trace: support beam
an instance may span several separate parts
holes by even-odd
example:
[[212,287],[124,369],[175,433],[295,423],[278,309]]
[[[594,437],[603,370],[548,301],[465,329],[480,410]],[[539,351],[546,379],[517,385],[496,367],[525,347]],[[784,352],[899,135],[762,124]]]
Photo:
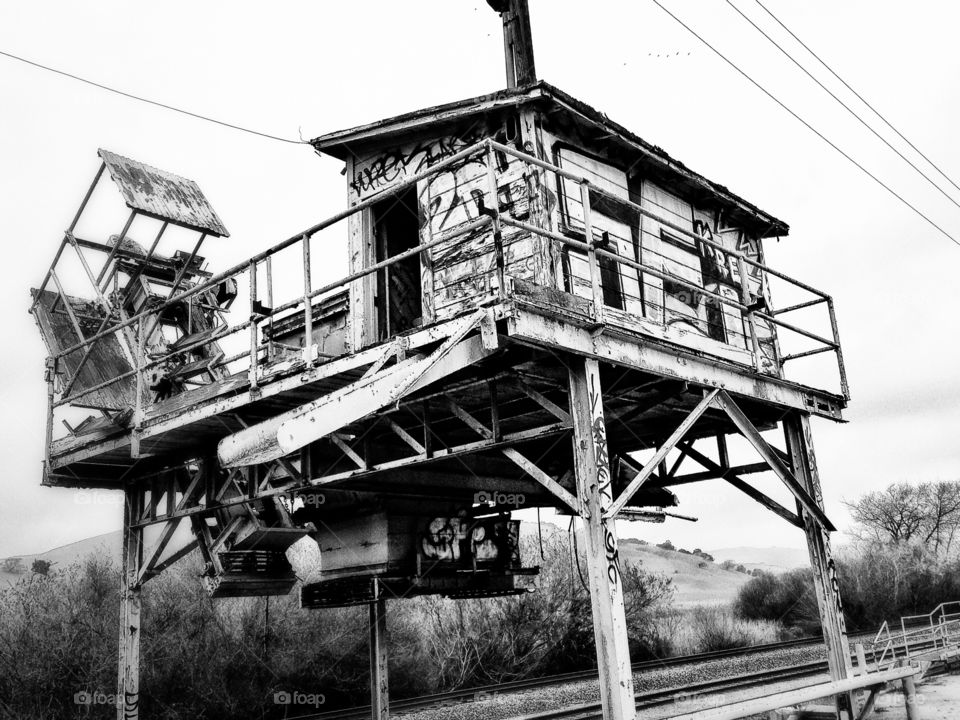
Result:
[[685,442],[680,445],[681,452],[694,460],[709,470],[717,473],[717,477],[722,478],[745,494],[797,527],[803,528],[803,523],[797,515],[764,494],[738,477],[732,469],[725,469],[695,449],[691,443]]
[[[850,651],[835,564],[830,546],[829,533],[821,523],[803,507],[802,516],[810,557],[824,640],[827,648],[828,662],[831,679],[836,681],[853,677]],[[823,502],[819,475],[814,454],[808,414],[789,414],[783,422],[788,452],[792,459],[793,470],[806,492],[812,497],[818,508],[822,508]],[[842,710],[851,718],[857,706],[853,692],[837,697],[838,716]]]
[[725,391],[720,391],[715,402],[716,406],[724,410],[743,435],[769,465],[772,471],[779,477],[795,496],[797,501],[806,513],[813,517],[828,532],[836,531],[835,527],[823,511],[820,503],[817,503],[804,486],[783,462],[777,450],[770,446],[740,408]]
[[450,333],[427,357],[411,357],[365,380],[360,380],[310,402],[223,438],[218,445],[218,454],[221,466],[227,468],[261,463],[282,457],[338,430],[344,426],[398,402],[402,397],[473,364],[495,352],[483,348],[480,337],[466,337],[474,331],[489,311],[484,309],[463,317],[447,327]]
[[[569,508],[573,513],[582,514],[582,506],[578,499],[558,483],[547,473],[514,448],[506,447],[501,449],[501,453],[513,462]],[[488,440],[493,441],[494,433],[461,407],[450,396],[445,396],[448,407],[453,414],[481,436]],[[569,413],[561,412],[568,423],[570,419]]]
[[569,376],[571,413],[574,425],[573,452],[577,492],[587,514],[583,516],[587,570],[593,617],[603,713],[604,720],[635,720],[635,704],[632,671],[630,662],[618,544],[614,519],[606,514],[612,501],[612,486],[598,363],[594,360],[571,357]]
[[123,564],[120,589],[120,612],[117,716],[117,720],[139,720],[139,687],[141,590],[136,580],[142,562],[143,542],[143,530],[135,526],[136,519],[140,516],[143,496],[142,491],[134,487],[128,487],[125,491],[123,519]]
[[[657,487],[673,487],[679,485],[689,484],[714,479],[720,479],[722,473],[714,471],[703,471],[687,473],[670,478],[667,480],[658,480],[650,483]],[[729,473],[733,475],[740,476],[769,471],[769,466],[763,462],[758,462],[735,466],[728,469]]]
[[386,626],[386,601],[378,580],[374,579],[373,584],[375,599],[369,606],[370,662],[371,720],[387,720],[389,716],[388,660]]
[[606,516],[612,518],[622,509],[645,482],[650,478],[667,455],[686,434],[703,414],[712,404],[720,391],[713,389],[704,393],[704,397],[700,402],[680,424],[677,428],[660,447],[652,459],[647,463],[642,471],[632,480],[606,512]]

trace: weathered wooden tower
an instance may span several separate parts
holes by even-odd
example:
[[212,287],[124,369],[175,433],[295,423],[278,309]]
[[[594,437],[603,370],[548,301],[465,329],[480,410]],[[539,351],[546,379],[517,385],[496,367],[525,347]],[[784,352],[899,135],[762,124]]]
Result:
[[[313,147],[346,163],[347,210],[220,273],[208,273],[199,254],[204,238],[228,235],[195,183],[101,150],[102,166],[34,299],[33,310],[48,348],[49,413],[43,481],[47,486],[110,488],[124,492],[124,576],[118,718],[137,718],[141,585],[196,547],[206,560],[205,582],[215,596],[289,593],[296,581],[283,551],[307,534],[321,546],[322,580],[300,588],[303,607],[370,604],[373,713],[386,718],[386,601],[427,593],[472,597],[518,594],[535,588],[537,569],[521,563],[512,506],[549,507],[579,517],[583,524],[605,718],[634,718],[634,699],[622,595],[616,520],[627,517],[657,519],[674,498],[668,487],[716,479],[731,484],[806,534],[833,678],[849,675],[849,655],[810,429],[811,415],[839,421],[848,396],[831,297],[765,265],[763,241],[786,235],[787,225],[688,168],[590,107],[534,77],[525,2],[490,3],[504,15],[509,89],[318,137]],[[82,237],[77,227],[105,169],[130,210],[119,236]],[[338,222],[347,227],[350,267],[345,279],[319,288],[310,277],[320,252],[313,236]],[[813,355],[835,358],[836,389],[789,380],[787,367]],[[771,469],[795,497],[796,507],[784,507],[744,480],[745,475]],[[165,256],[158,249],[170,228],[199,236],[190,250]],[[78,256],[88,290],[72,290],[58,271],[67,254]],[[731,463],[725,438],[741,434],[759,457],[748,465]],[[273,281],[281,257],[299,265],[297,283]],[[181,522],[193,531],[190,543],[174,549],[169,544]],[[101,413],[78,424],[68,419],[85,407]],[[761,433],[779,428],[785,437],[783,450]],[[152,547],[145,547],[145,530],[162,528]],[[135,243],[153,224],[148,248]],[[797,298],[776,307],[772,296]]]

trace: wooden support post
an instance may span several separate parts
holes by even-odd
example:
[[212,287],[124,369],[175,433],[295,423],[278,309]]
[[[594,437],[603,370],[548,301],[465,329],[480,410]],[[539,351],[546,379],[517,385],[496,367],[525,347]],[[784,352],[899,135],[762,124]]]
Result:
[[[824,640],[827,647],[828,663],[831,679],[836,681],[852,678],[851,654],[847,636],[842,602],[828,532],[806,508],[797,508],[801,510],[809,551]],[[805,414],[790,414],[783,421],[788,452],[791,458],[793,473],[803,488],[813,499],[819,509],[823,511],[823,501],[820,481],[813,448],[809,416]],[[846,693],[836,696],[838,717],[854,717],[853,711],[857,708],[854,693]]]
[[503,26],[505,63],[507,87],[512,88],[536,82],[536,78],[528,0],[488,0],[488,4],[501,14]]
[[904,677],[902,682],[907,720],[920,720],[920,714],[916,691],[915,682],[913,676]]
[[389,713],[388,661],[386,627],[386,601],[378,580],[374,579],[373,584],[375,599],[369,604],[370,662],[371,716],[372,720],[387,720]]
[[626,624],[620,563],[614,519],[604,517],[613,500],[612,487],[598,364],[596,360],[571,357],[569,376],[570,392],[570,407],[574,428],[574,459],[577,493],[580,499],[585,530],[585,549],[592,608],[603,711],[605,720],[633,720],[635,716],[635,702]]
[[857,664],[856,675],[864,675],[868,673],[869,669],[866,658],[864,645],[861,643],[856,643],[854,649],[857,660]]
[[125,491],[123,523],[123,550],[120,599],[119,665],[118,670],[117,720],[137,720],[139,716],[139,681],[141,610],[141,593],[137,578],[142,561],[143,549],[143,529],[135,526],[142,510],[142,490],[129,486]]
[[585,240],[588,247],[587,255],[591,286],[591,295],[594,308],[594,319],[598,325],[604,323],[604,301],[600,269],[593,238],[593,232],[591,214],[591,201],[589,191],[589,183],[584,179],[580,184]]

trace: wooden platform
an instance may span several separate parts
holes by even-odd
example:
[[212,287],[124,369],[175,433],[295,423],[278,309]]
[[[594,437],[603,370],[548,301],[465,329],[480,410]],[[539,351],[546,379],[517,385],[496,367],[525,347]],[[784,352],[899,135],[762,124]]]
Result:
[[[567,389],[566,369],[557,353],[572,352],[608,363],[604,391],[611,443],[619,443],[627,452],[663,438],[681,418],[702,398],[703,387],[722,387],[736,397],[755,425],[762,428],[774,424],[787,407],[838,420],[845,403],[840,396],[753,371],[736,357],[737,350],[702,337],[676,337],[660,326],[616,316],[600,327],[592,326],[574,303],[558,304],[555,293],[517,287],[510,300],[491,308],[501,343],[497,352],[476,365],[444,381],[444,391],[455,391],[462,409],[489,414],[489,394],[496,391],[500,412],[500,431],[508,436],[558,419],[518,388],[518,383],[564,406]],[[246,371],[155,403],[146,414],[140,434],[140,457],[131,457],[131,429],[108,426],[91,433],[54,440],[44,484],[71,487],[115,487],[135,463],[140,475],[182,458],[212,453],[219,439],[267,418],[271,418],[353,383],[390,353],[428,352],[443,339],[452,320],[408,333],[382,344],[307,367],[302,360],[286,360],[263,366],[258,391],[251,394]],[[430,404],[431,424],[449,447],[457,447],[477,437],[443,401]],[[401,426],[415,427],[434,388],[428,388],[404,399],[389,418]],[[375,456],[387,457],[400,440],[387,428],[366,436]],[[735,431],[726,418],[707,414],[692,437]],[[439,473],[462,474],[462,466],[439,455],[432,468]],[[325,460],[321,454],[314,462],[325,462],[329,474],[338,472],[338,451]],[[340,429],[345,434],[369,433],[369,427],[356,425]],[[519,476],[514,466],[503,475],[507,482]],[[494,473],[511,464],[479,468]],[[548,439],[541,434],[527,440],[534,444]],[[559,422],[556,433],[566,430]]]

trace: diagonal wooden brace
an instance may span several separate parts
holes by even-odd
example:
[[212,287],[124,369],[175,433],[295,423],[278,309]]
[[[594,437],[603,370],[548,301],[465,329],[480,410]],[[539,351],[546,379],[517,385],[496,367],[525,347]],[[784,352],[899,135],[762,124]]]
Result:
[[724,410],[743,435],[792,493],[803,510],[816,520],[826,531],[832,532],[837,529],[797,479],[792,472],[782,461],[778,452],[768,444],[757,429],[728,394],[721,390],[715,399],[714,406]]
[[713,389],[705,393],[704,397],[669,437],[660,447],[652,459],[647,463],[643,469],[628,485],[605,513],[603,518],[608,519],[615,517],[623,508],[646,481],[650,478],[667,455],[687,433],[708,408],[712,406],[713,402],[721,391],[717,389]]
[[682,442],[679,447],[681,452],[695,461],[708,470],[714,471],[722,478],[745,494],[797,527],[802,528],[803,523],[799,516],[781,505],[742,479],[730,469],[723,467],[698,451],[688,442]]
[[[582,514],[582,507],[580,501],[571,493],[564,488],[551,476],[517,450],[509,447],[499,449],[501,453],[524,471],[553,495],[569,507],[574,513]],[[493,439],[492,431],[471,415],[447,395],[446,402],[452,413],[485,439]]]

